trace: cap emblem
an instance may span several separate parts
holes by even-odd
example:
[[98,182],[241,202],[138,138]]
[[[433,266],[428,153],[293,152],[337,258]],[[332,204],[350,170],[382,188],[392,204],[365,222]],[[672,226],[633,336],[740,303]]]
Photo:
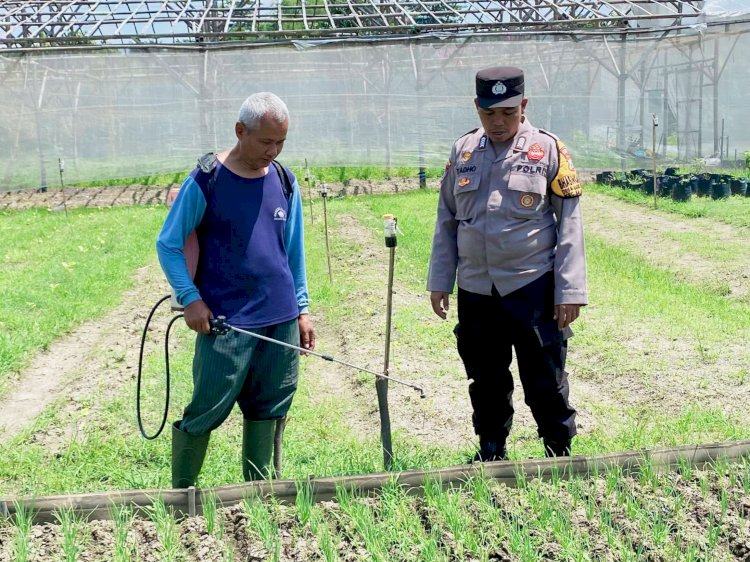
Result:
[[505,85],[502,81],[498,81],[493,85],[491,90],[494,95],[502,95],[506,93],[507,89]]

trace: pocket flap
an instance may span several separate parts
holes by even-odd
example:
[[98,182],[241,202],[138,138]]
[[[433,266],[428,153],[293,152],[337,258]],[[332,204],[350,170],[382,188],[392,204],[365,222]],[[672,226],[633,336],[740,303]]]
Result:
[[478,189],[480,181],[480,175],[476,174],[461,174],[456,176],[453,191],[454,195],[459,195],[463,193],[474,191]]
[[508,184],[508,189],[515,191],[522,192],[535,193],[541,195],[545,195],[547,191],[547,180],[546,175],[536,174],[511,173]]

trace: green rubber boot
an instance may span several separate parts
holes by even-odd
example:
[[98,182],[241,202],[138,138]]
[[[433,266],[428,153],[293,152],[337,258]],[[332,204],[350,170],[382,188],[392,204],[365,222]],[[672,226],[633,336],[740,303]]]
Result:
[[172,488],[187,488],[194,485],[203,463],[211,433],[196,436],[189,434],[178,429],[181,419],[172,425]]
[[246,481],[266,479],[271,468],[271,462],[276,424],[276,420],[254,421],[243,419],[243,443],[242,447],[243,469],[243,476]]

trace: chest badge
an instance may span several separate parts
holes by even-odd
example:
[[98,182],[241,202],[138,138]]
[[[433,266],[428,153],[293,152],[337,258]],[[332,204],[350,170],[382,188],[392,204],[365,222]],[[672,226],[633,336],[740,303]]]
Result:
[[532,194],[526,193],[520,196],[520,203],[522,207],[527,208],[531,208],[534,204],[534,197]]
[[534,143],[529,149],[527,153],[528,160],[536,160],[536,161],[540,160],[544,157],[545,153],[544,149],[537,143]]
[[471,159],[472,155],[472,152],[470,151],[466,151],[462,153],[461,158],[463,162],[467,162]]
[[466,177],[460,177],[458,181],[458,185],[461,189],[462,188],[470,184],[471,182],[470,178]]
[[277,207],[274,212],[274,213],[273,217],[275,221],[285,221],[286,219],[286,214],[284,210],[280,207]]

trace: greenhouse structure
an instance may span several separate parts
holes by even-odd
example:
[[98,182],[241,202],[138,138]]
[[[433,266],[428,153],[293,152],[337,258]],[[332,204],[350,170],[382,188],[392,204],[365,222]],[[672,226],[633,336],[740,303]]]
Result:
[[287,165],[386,166],[441,166],[457,136],[479,125],[473,104],[475,71],[488,66],[511,65],[525,69],[529,119],[538,127],[551,129],[566,141],[579,169],[649,167],[654,155],[660,164],[743,160],[750,143],[744,96],[750,91],[750,73],[742,55],[750,50],[750,1],[547,0],[469,1],[431,0],[283,0],[279,3],[236,0],[179,1],[153,0],[12,0],[0,3],[0,146],[0,190],[55,186],[60,162],[64,162],[67,182],[140,176],[191,169],[198,154],[231,146],[239,105],[252,92],[271,91],[282,97],[290,107],[290,132],[282,159]]

